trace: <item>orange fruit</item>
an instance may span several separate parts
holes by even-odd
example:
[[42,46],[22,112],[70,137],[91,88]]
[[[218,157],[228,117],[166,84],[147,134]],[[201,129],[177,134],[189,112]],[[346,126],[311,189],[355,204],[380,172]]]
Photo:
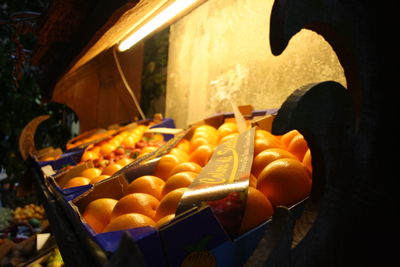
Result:
[[90,179],[85,177],[79,177],[79,176],[71,179],[64,185],[63,189],[65,189],[80,186],[86,185],[90,183]]
[[100,175],[96,177],[92,179],[91,178],[90,184],[94,184],[106,179],[110,177],[110,175]]
[[119,164],[115,163],[110,163],[112,164],[107,165],[104,169],[102,173],[104,175],[112,175],[124,167]]
[[82,163],[83,162],[96,159],[97,157],[98,159],[98,155],[95,152],[91,151],[85,151],[82,156],[81,159]]
[[275,160],[281,158],[291,158],[296,159],[298,158],[288,151],[280,148],[271,148],[264,150],[257,154],[253,160],[251,173],[256,177],[258,177],[259,173],[270,163]]
[[255,134],[255,138],[275,138],[279,139],[279,138],[268,131],[261,129],[256,129]]
[[48,161],[55,160],[55,157],[51,156],[46,156],[42,158],[40,158],[40,161]]
[[256,188],[257,184],[257,178],[252,174],[250,174],[249,183],[249,187],[252,187]]
[[175,219],[175,214],[169,214],[169,215],[162,217],[164,218],[159,219],[155,225],[156,228],[160,228],[162,225],[166,224],[172,220],[174,217]]
[[177,188],[188,187],[198,175],[198,173],[189,171],[184,171],[186,172],[180,172],[173,175],[168,178],[162,191],[162,195],[164,196],[171,191],[177,189]]
[[139,156],[138,154],[138,158],[148,154],[158,149],[157,147],[153,146],[147,146],[145,147],[141,150]]
[[181,163],[180,159],[175,155],[169,154],[162,156],[159,161],[153,174],[153,175],[165,180],[169,177],[172,170],[174,168],[180,163]]
[[214,150],[214,146],[209,144],[205,144],[200,146],[190,154],[189,160],[190,162],[194,162],[203,167],[206,165],[211,157]]
[[130,135],[126,137],[125,138],[122,142],[122,146],[127,147],[134,147],[137,141],[138,141],[137,138],[131,135]]
[[190,142],[189,153],[189,154],[198,148],[199,146],[209,144],[209,142],[206,138],[202,137],[198,137],[196,138],[192,138]]
[[232,133],[225,136],[220,139],[218,143],[219,144],[223,143],[234,138],[240,134],[237,132],[234,133]]
[[122,230],[130,229],[140,227],[150,226],[154,226],[155,224],[154,220],[153,220],[149,217],[145,215],[137,213],[128,213],[119,216],[111,220],[109,224],[104,228],[103,232],[108,232]]
[[100,198],[90,202],[86,207],[83,213],[83,217],[86,221],[96,233],[101,233],[110,221],[112,211],[117,202],[117,200],[110,198]]
[[189,162],[184,162],[180,163],[173,168],[170,173],[170,176],[180,172],[189,171],[193,172],[200,173],[202,169],[202,167],[198,164],[197,163],[188,161]]
[[237,132],[238,132],[238,128],[236,123],[235,122],[231,122],[227,121],[229,122],[225,122],[219,126],[217,130],[219,138],[220,139],[227,135]]
[[200,130],[196,129],[192,137],[192,140],[198,138],[203,138],[207,140],[210,144],[216,145],[218,141],[218,135],[216,132],[212,132],[207,130]]
[[308,149],[303,158],[303,161],[302,162],[305,167],[309,170],[310,174],[312,173],[312,160],[311,153],[310,149]]
[[282,205],[288,207],[304,199],[309,195],[311,188],[311,180],[307,168],[298,160],[290,158],[282,158],[274,161],[267,165],[259,174],[257,184],[257,188],[269,199],[273,206]]
[[181,139],[176,146],[176,148],[178,148],[186,152],[187,153],[189,153],[190,145],[190,141],[186,139]]
[[126,194],[140,193],[144,193],[149,194],[153,196],[158,199],[161,199],[162,195],[162,191],[165,184],[164,180],[161,179],[155,176],[150,175],[146,175],[137,178],[130,183],[126,189]]
[[281,143],[286,147],[288,147],[290,142],[293,138],[295,136],[301,133],[297,130],[292,130],[282,135],[280,139]]
[[[271,134],[269,135],[265,135],[260,137],[256,137],[254,143],[254,157],[262,151],[271,148],[282,148],[282,145],[279,139]],[[269,133],[266,131],[265,131],[265,132]]]
[[134,161],[132,160],[134,159],[127,157],[123,157],[125,158],[122,158],[117,161],[116,160],[116,164],[118,164],[124,167]]
[[157,221],[166,216],[171,214],[175,214],[177,208],[180,200],[184,192],[188,190],[187,188],[179,188],[170,192],[163,197],[157,209],[155,216],[155,220]]
[[272,216],[273,212],[273,208],[270,202],[266,196],[261,192],[255,188],[249,186],[248,191],[247,200],[245,210],[239,232],[241,234],[251,229],[265,221]]
[[184,151],[178,148],[172,148],[169,152],[169,154],[172,154],[178,157],[178,159],[182,162],[188,161],[189,159],[189,155]]
[[113,210],[111,215],[111,219],[115,218],[123,214],[130,213],[138,213],[143,214],[153,219],[159,204],[159,200],[153,196],[149,194],[143,193],[134,193],[132,194],[128,194],[123,197],[118,201]]
[[195,130],[197,132],[203,131],[207,132],[218,135],[218,132],[216,128],[210,125],[205,124],[203,125],[197,126]]
[[90,168],[86,169],[79,174],[79,176],[84,177],[91,179],[92,179],[100,175],[101,175],[102,171],[101,169],[97,168]]
[[294,136],[290,142],[288,147],[288,151],[295,155],[300,161],[302,161],[304,156],[308,149],[308,145],[303,135],[299,134],[295,136]]
[[102,145],[101,145],[100,149],[100,153],[103,155],[105,155],[109,154],[116,149],[116,145],[115,145],[111,143],[108,142],[106,143]]

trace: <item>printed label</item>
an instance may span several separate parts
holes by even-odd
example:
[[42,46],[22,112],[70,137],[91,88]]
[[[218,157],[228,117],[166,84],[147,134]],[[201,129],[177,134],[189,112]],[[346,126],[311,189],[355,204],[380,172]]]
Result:
[[219,220],[221,224],[230,236],[235,236],[239,230],[243,215],[246,202],[251,168],[253,158],[255,127],[238,135],[237,137],[217,146],[209,162],[202,170],[182,197],[177,210],[177,215],[196,206],[210,205],[214,213]]

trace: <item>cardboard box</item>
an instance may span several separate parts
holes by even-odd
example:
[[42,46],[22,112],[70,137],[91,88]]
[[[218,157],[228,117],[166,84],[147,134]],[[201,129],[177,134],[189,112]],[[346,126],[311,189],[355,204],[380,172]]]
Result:
[[[242,266],[252,253],[263,233],[270,225],[270,219],[253,229],[237,237],[230,236],[221,224],[213,210],[208,206],[201,207],[190,209],[178,215],[171,221],[158,229],[151,227],[143,227],[129,230],[133,238],[140,247],[147,262],[150,266],[178,266],[184,264],[192,265],[201,263],[205,266]],[[88,204],[95,199],[102,197],[107,197],[119,199],[123,196],[128,183],[141,176],[153,173],[162,155],[166,153],[167,149],[162,152],[156,152],[137,162],[117,175],[100,182],[75,198],[68,201],[67,210],[67,214],[76,227],[84,227],[86,231],[81,233],[83,239],[88,236],[97,242],[104,251],[112,253],[117,250],[123,231],[119,231],[97,234],[85,222],[81,215]],[[182,134],[181,138],[190,138],[195,126],[202,124],[208,124],[217,127],[230,117],[225,114],[218,114],[198,122]],[[262,123],[266,120],[271,120],[270,116],[274,115],[267,112],[252,112],[251,117],[252,123]],[[293,211],[302,209],[302,202],[290,208]],[[157,256],[161,261],[154,261]]]
[[[101,141],[124,130],[136,127],[138,125],[151,125],[150,128],[176,128],[173,118],[165,118],[160,120],[148,119],[142,120],[128,123],[124,125],[119,125],[109,126],[109,129],[94,129],[90,131],[84,133],[68,141],[66,145],[68,151],[73,151],[77,149],[85,148],[90,145]],[[174,136],[171,134],[163,134],[166,141],[170,139]],[[90,137],[94,135],[98,135],[98,138],[91,139]],[[85,140],[89,140],[86,143]]]
[[75,149],[77,150],[67,152],[62,154],[61,154],[59,158],[55,160],[45,161],[38,161],[36,157],[35,159],[40,167],[45,167],[43,166],[50,165],[53,169],[53,170],[57,172],[68,166],[74,166],[78,164],[80,160],[83,153],[84,149]]
[[41,168],[42,172],[44,176],[45,183],[51,192],[58,191],[67,201],[75,198],[84,192],[90,189],[92,186],[91,184],[69,188],[63,189],[67,182],[73,178],[79,176],[80,173],[86,169],[93,167],[93,164],[89,162],[87,162],[77,165],[66,171],[59,173],[55,172],[49,164]]

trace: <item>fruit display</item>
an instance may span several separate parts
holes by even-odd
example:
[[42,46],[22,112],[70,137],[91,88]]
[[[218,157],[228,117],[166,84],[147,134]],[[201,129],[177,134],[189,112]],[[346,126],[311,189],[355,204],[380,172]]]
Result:
[[[124,196],[119,199],[101,198],[94,200],[86,206],[82,217],[92,228],[97,233],[102,233],[145,226],[160,227],[174,218],[179,203],[183,195],[202,170],[209,162],[217,146],[234,138],[240,134],[235,122],[227,120],[217,128],[206,124],[194,128],[190,137],[185,137],[165,155],[161,157],[153,173],[138,177],[131,182],[126,188]],[[243,218],[240,227],[239,234],[244,233],[269,219],[272,215],[275,207],[279,205],[292,206],[306,198],[309,194],[311,189],[311,155],[304,137],[296,129],[282,136],[276,136],[265,130],[255,129],[254,150]],[[233,192],[218,204],[218,199],[212,206],[226,210],[233,206],[237,198],[242,197],[237,193]]]
[[88,131],[81,134],[75,137],[69,141],[66,145],[66,149],[69,150],[73,149],[80,146],[84,146],[85,144],[89,144],[96,141],[107,137],[110,136],[116,132],[116,130],[114,129],[104,130],[106,129],[93,129],[95,130]]
[[94,184],[109,177],[136,159],[156,150],[165,143],[163,135],[154,133],[145,134],[145,132],[149,126],[139,125],[137,127],[118,132],[114,135],[87,147],[82,155],[80,164],[85,162],[93,165],[94,166],[83,171],[75,177],[72,177],[67,183],[62,186],[63,189],[71,188],[90,184]]
[[33,203],[26,205],[22,207],[17,207],[12,213],[12,217],[13,221],[18,222],[28,222],[31,220],[34,224],[38,222],[35,220],[41,220],[45,219],[45,213],[44,209],[41,205],[37,205]]
[[4,207],[0,207],[0,231],[7,228],[12,220],[12,209]]
[[81,162],[85,162],[89,161],[93,162],[94,166],[98,168],[103,169],[112,164],[122,159],[134,159],[141,154],[142,150],[146,147],[153,147],[157,148],[164,143],[163,136],[158,134],[146,135],[145,137],[144,133],[148,128],[148,126],[143,125],[139,125],[132,129],[127,129],[99,142],[87,147],[81,158]]

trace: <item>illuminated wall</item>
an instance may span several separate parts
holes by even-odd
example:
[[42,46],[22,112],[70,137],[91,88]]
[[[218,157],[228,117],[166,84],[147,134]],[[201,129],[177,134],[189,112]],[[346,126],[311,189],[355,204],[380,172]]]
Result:
[[171,26],[166,101],[166,116],[174,118],[178,127],[184,127],[207,116],[215,113],[232,111],[230,101],[238,105],[251,104],[255,109],[278,108],[291,92],[303,85],[313,82],[332,80],[337,81],[346,87],[346,82],[343,69],[330,45],[320,36],[314,32],[307,30],[303,30],[292,39],[284,53],[276,58],[271,54],[269,44],[269,21],[273,0],[210,0],[176,23]]

